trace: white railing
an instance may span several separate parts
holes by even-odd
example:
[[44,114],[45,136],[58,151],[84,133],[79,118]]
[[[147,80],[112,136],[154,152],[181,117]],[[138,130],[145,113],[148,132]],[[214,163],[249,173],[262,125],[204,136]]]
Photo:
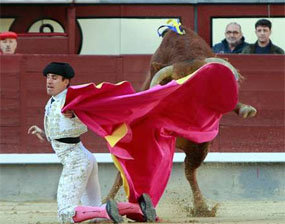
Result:
[[[212,163],[217,163],[215,162],[224,163],[235,163],[260,162],[271,163],[285,162],[285,153],[225,153],[219,153],[211,152],[206,156],[205,162]],[[0,154],[0,164],[58,164],[60,163],[55,153],[51,153],[19,154],[14,154]],[[94,153],[94,157],[95,156],[98,163],[113,163],[110,153]],[[185,157],[185,153],[175,153],[174,156],[173,162],[178,163],[183,162]]]
[[158,4],[156,3],[163,4],[190,4],[209,3],[213,4],[216,3],[220,4],[221,3],[228,3],[232,4],[237,3],[258,3],[262,4],[271,3],[284,3],[284,0],[0,0],[0,3],[11,4],[17,3],[24,4],[68,4],[72,3],[83,4],[100,4],[98,3],[105,4]]

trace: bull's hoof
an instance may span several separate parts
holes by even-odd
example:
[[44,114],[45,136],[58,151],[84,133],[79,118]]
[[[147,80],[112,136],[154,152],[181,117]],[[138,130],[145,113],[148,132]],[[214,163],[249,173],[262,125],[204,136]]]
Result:
[[203,207],[195,208],[191,209],[191,213],[193,217],[215,217],[216,215],[217,210],[219,206],[219,204],[216,204],[210,211],[207,207]]
[[256,115],[257,111],[255,108],[249,105],[242,105],[240,109],[239,110],[238,115],[243,118],[247,118],[254,117]]

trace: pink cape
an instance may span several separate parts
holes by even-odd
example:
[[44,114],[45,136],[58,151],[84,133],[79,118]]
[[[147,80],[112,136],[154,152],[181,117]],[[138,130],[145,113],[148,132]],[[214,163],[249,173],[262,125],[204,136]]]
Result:
[[124,124],[126,131],[113,143],[107,142],[109,150],[117,159],[126,178],[129,189],[129,202],[136,202],[141,193],[148,193],[152,199],[154,206],[156,206],[166,187],[171,172],[176,136],[181,136],[197,143],[212,141],[217,136],[219,123],[222,114],[233,110],[238,100],[238,87],[233,73],[226,66],[216,63],[211,63],[204,66],[194,73],[181,80],[173,81],[163,86],[159,85],[146,91],[136,93],[129,82],[123,82],[119,84],[104,83],[99,87],[92,83],[78,86],[72,86],[68,89],[65,106],[62,111],[73,110],[82,122],[86,124],[88,128],[102,137],[111,136],[117,128]]

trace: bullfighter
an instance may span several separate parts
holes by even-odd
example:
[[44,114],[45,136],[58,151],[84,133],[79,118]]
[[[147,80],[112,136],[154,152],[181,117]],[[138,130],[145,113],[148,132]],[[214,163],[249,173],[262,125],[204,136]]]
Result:
[[117,203],[113,200],[109,200],[106,205],[101,205],[101,194],[98,176],[98,165],[95,158],[92,153],[85,148],[80,139],[81,135],[87,132],[87,127],[77,116],[72,110],[66,110],[63,114],[61,110],[66,101],[66,97],[71,80],[75,74],[73,68],[67,63],[57,62],[53,62],[44,67],[43,74],[46,78],[46,82],[47,94],[51,96],[45,107],[44,126],[44,130],[35,125],[29,128],[28,133],[35,135],[41,141],[48,140],[63,166],[62,174],[59,181],[57,193],[58,213],[58,217],[61,223],[75,223],[91,219],[98,220],[98,218],[109,219],[116,223],[123,222],[121,215],[127,215],[137,221],[154,221],[156,217],[155,209],[153,208],[151,200],[147,194],[142,193],[134,203],[125,202]]

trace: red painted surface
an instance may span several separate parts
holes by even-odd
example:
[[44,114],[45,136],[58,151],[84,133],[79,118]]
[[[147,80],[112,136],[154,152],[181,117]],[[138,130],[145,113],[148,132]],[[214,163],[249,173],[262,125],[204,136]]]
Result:
[[56,37],[58,36],[52,37],[49,36],[45,37],[19,37],[17,42],[18,42],[16,53],[35,54],[67,54],[69,49],[68,42],[68,38],[66,37]]
[[69,35],[68,42],[68,53],[71,54],[75,54],[76,52],[76,45],[75,47],[76,39],[76,10],[74,6],[73,7],[69,7],[67,10],[67,31]]
[[285,69],[285,57],[282,55],[224,55],[235,67],[239,69],[240,73],[246,77],[240,88],[240,101],[244,103],[253,105],[258,110],[257,117],[250,119],[243,119],[239,118],[233,113],[227,114],[222,120],[220,128],[219,141],[219,150],[216,151],[225,152],[266,152],[270,151],[275,152],[285,152]]
[[[70,38],[67,33],[20,33],[19,32],[17,41],[18,43],[16,51],[16,53],[29,54],[66,54],[70,51],[74,52],[75,50],[73,45],[75,44],[74,39]],[[73,41],[71,45],[70,40],[74,40]]]
[[188,27],[194,28],[194,9],[193,5],[149,5],[145,4],[141,5],[127,5],[122,4],[123,5],[78,5],[76,8],[76,16],[82,18],[94,17],[99,18],[101,17],[106,18],[110,17],[123,18],[169,18],[176,17],[181,18],[184,25]]
[[[0,153],[41,153],[52,152],[51,146],[39,143],[35,137],[27,135],[27,130],[31,125],[36,124],[43,127],[44,106],[48,98],[45,91],[45,79],[41,71],[46,64],[52,61],[65,61],[71,63],[76,72],[76,77],[72,84],[80,84],[90,82],[99,83],[103,81],[107,81],[115,83],[124,80],[130,81],[138,91],[144,79],[149,66],[150,55],[99,56],[37,55],[23,55],[19,54],[10,56],[0,56],[0,88],[1,97],[0,106]],[[219,136],[215,139],[211,151],[222,152],[285,152],[285,91],[284,56],[280,55],[223,55],[235,65],[246,78],[241,87],[240,101],[255,106],[258,111],[257,117],[247,120],[240,118],[233,113],[229,113],[222,119]],[[92,152],[106,152],[105,142],[90,132],[82,137],[85,144]]]

